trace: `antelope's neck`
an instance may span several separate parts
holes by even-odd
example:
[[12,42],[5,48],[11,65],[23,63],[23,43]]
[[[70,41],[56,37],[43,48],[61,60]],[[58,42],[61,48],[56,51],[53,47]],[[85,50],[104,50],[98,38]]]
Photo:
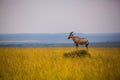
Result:
[[71,37],[74,42],[74,38],[76,37],[73,36]]

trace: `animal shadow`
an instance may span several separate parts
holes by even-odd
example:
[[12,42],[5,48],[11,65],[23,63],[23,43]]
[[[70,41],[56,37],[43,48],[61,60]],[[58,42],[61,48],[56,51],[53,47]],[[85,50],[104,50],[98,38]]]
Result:
[[76,51],[67,52],[69,53],[65,53],[62,55],[66,58],[70,58],[83,57],[91,57],[91,55],[85,50],[74,50]]

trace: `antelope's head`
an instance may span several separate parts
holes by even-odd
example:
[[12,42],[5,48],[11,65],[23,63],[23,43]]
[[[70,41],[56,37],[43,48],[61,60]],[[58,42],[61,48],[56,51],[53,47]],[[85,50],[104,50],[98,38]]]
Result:
[[73,33],[72,31],[69,35],[68,39],[69,39],[73,37]]

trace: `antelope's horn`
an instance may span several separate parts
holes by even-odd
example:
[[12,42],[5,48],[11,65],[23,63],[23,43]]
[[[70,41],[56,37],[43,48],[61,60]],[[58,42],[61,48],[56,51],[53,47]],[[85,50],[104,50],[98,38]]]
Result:
[[73,32],[69,33],[72,34],[73,34]]

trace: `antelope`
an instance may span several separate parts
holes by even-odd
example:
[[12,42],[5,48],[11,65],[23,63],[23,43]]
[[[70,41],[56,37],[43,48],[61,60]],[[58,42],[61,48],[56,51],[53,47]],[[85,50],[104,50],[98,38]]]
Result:
[[85,45],[85,46],[87,49],[88,52],[88,48],[89,42],[87,38],[82,38],[78,36],[74,36],[72,31],[69,35],[68,40],[71,38],[75,44],[77,49],[78,49],[80,43],[80,45]]

